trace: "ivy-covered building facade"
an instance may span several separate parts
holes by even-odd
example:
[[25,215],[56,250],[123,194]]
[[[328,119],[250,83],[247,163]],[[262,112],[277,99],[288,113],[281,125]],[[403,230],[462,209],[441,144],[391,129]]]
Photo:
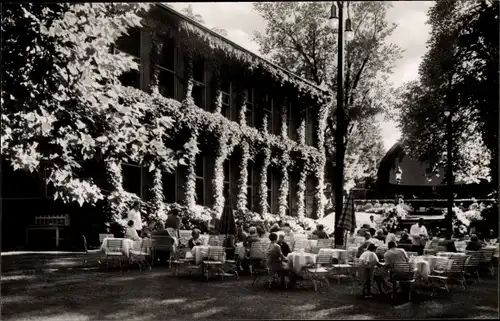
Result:
[[[176,121],[171,138],[164,146],[173,150],[180,150],[187,144],[195,146],[173,172],[160,172],[127,161],[107,167],[103,161],[90,162],[84,167],[103,190],[113,190],[118,183],[126,192],[134,194],[146,203],[154,199],[166,205],[161,209],[167,213],[171,204],[177,203],[190,208],[200,206],[209,209],[219,217],[226,210],[264,217],[270,213],[278,217],[321,218],[324,213],[325,162],[324,137],[326,118],[331,102],[328,92],[246,50],[168,7],[157,3],[144,18],[143,28],[129,30],[129,35],[118,40],[112,50],[132,55],[140,67],[121,76],[122,83],[147,92],[153,88],[170,101],[169,109]],[[50,199],[50,189],[43,187],[43,197]],[[114,177],[109,178],[109,171],[114,172]],[[33,211],[45,209],[42,205]]]

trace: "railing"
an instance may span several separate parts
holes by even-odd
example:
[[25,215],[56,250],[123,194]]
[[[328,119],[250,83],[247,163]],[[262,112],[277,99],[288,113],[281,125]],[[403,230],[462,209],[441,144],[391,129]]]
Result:
[[60,215],[46,215],[36,216],[35,219],[35,225],[43,226],[46,225],[50,225],[69,226],[70,224],[70,219],[68,214],[64,214]]

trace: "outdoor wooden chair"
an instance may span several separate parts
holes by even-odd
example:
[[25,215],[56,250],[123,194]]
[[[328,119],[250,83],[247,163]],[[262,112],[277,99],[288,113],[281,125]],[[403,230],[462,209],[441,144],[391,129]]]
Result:
[[480,283],[480,278],[479,273],[480,265],[482,254],[480,251],[466,251],[466,256],[468,254],[469,258],[465,263],[465,278],[475,276],[477,279],[478,283]]
[[331,255],[327,254],[316,255],[316,260],[314,264],[302,268],[302,271],[305,278],[309,278],[313,281],[314,290],[317,291],[318,289],[318,283],[320,288],[322,288],[324,284],[327,287],[329,287],[328,275],[331,273],[332,263],[332,259]]
[[[440,288],[445,289],[449,294],[450,290],[448,286],[451,280],[457,281],[466,289],[467,286],[465,276],[465,264],[469,257],[470,256],[456,256],[454,259],[450,259],[444,270],[436,269],[431,273],[428,278],[431,282],[435,280],[442,285]],[[433,287],[433,291],[431,295],[433,294],[435,289]]]
[[117,259],[119,263],[120,269],[122,268],[122,261],[125,257],[124,253],[122,252],[123,240],[124,239],[108,239],[105,248],[106,267],[109,268],[109,260],[111,259],[113,260]]
[[391,294],[391,299],[394,299],[397,289],[397,284],[406,284],[410,287],[408,289],[409,295],[408,297],[411,302],[412,286],[416,279],[417,268],[413,267],[413,264],[408,262],[399,262],[393,264],[390,268],[390,283],[392,284],[393,290]]
[[151,254],[152,241],[149,239],[143,239],[140,241],[140,245],[139,247],[135,249],[131,249],[129,253],[130,257],[129,258],[131,262],[136,263],[137,263],[142,272],[142,268],[143,264],[147,265],[151,271],[151,266],[148,261],[148,258]]
[[208,249],[207,259],[203,260],[203,266],[204,274],[208,282],[211,271],[212,273],[214,270],[216,274],[218,273],[221,277],[222,280],[225,273],[224,269],[225,257],[225,251],[223,247],[215,246],[210,246]]
[[[364,287],[365,278],[364,271],[365,269],[365,265],[359,259],[354,256],[351,264],[351,268],[348,270],[350,279],[352,280],[351,287],[351,294],[355,294],[353,293],[360,287]],[[372,280],[371,284],[370,285],[373,289],[377,290],[375,286],[375,280]]]
[[174,275],[177,276],[180,268],[182,267],[189,272],[190,276],[193,270],[201,268],[198,265],[197,267],[195,257],[187,258],[186,257],[187,252],[190,252],[190,249],[186,247],[179,247],[170,255],[169,265],[174,268]]
[[311,250],[310,244],[309,240],[305,239],[296,239],[294,245],[293,251],[299,251],[300,249],[304,249],[305,252],[310,252]]
[[101,245],[103,241],[106,238],[114,238],[114,235],[112,234],[99,234],[99,241]]
[[269,246],[269,244],[261,242],[254,242],[251,246],[249,257],[250,264],[249,265],[250,269],[250,273],[253,277],[252,287],[262,275],[270,275],[270,271],[266,264],[267,254],[267,249]]
[[316,246],[312,246],[311,249],[311,253],[318,254],[320,249],[327,248],[333,248],[333,239],[318,239],[318,242]]
[[82,234],[83,245],[84,243],[84,248],[86,255],[83,262],[82,266],[85,267],[85,265],[88,261],[90,258],[97,259],[98,264],[100,265],[101,263],[100,259],[104,256],[104,254],[102,250],[100,248],[96,249],[88,249],[87,241],[85,236],[83,235]]
[[222,244],[222,243],[216,235],[211,235],[209,236],[208,245],[211,246],[221,246]]
[[234,255],[234,259],[232,260],[225,260],[225,265],[224,263],[223,269],[225,273],[231,273],[235,276],[236,276],[237,281],[239,278],[238,265],[239,257],[238,253],[235,252]]
[[154,265],[154,263],[157,257],[157,252],[160,251],[169,252],[168,263],[169,261],[169,267],[171,267],[171,257],[175,251],[174,240],[173,238],[167,235],[152,235],[152,247],[151,251],[152,265]]
[[355,255],[356,254],[351,251],[344,251],[339,253],[339,256],[338,263],[334,264],[333,263],[331,267],[332,271],[332,275],[337,278],[338,285],[339,283],[340,285],[340,277],[343,276],[350,278],[352,278],[352,274],[351,271],[352,267],[352,263],[354,262]]
[[487,268],[491,275],[494,275],[495,270],[493,264],[493,256],[495,252],[496,249],[481,249],[480,252],[481,252],[481,256],[480,267],[484,267]]

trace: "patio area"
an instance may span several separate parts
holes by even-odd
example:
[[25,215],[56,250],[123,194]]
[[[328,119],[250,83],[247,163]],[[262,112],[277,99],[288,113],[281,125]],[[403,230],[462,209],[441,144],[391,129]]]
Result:
[[472,285],[465,291],[459,287],[453,287],[451,294],[441,293],[432,297],[426,294],[415,294],[411,302],[396,302],[393,306],[387,298],[375,295],[371,300],[363,300],[358,293],[351,294],[346,279],[339,285],[334,281],[326,292],[318,293],[309,288],[289,290],[276,289],[268,290],[261,284],[251,287],[251,278],[243,277],[238,280],[232,278],[214,279],[207,282],[202,279],[185,276],[174,277],[170,269],[158,267],[150,271],[126,270],[97,271],[80,269],[27,274],[9,273],[1,276],[2,320],[144,320],[261,319],[355,319],[466,318],[498,318],[498,281],[492,277],[483,279],[481,284]]

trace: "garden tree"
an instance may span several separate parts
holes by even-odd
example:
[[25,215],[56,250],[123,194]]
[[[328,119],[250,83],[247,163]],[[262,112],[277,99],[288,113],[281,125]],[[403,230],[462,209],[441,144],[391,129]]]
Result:
[[[345,71],[344,98],[346,114],[343,132],[336,133],[334,112],[328,118],[326,136],[343,135],[345,146],[349,145],[350,135],[355,124],[388,110],[391,105],[389,101],[391,88],[388,79],[395,61],[400,58],[401,52],[400,48],[386,41],[396,27],[395,23],[389,25],[385,19],[387,11],[392,5],[388,2],[361,1],[350,3],[346,2],[353,25],[354,39],[345,45]],[[328,23],[331,2],[294,2],[264,2],[254,3],[254,9],[268,22],[264,34],[256,32],[254,40],[259,44],[261,53],[282,66],[320,86],[326,87],[332,91],[337,91],[337,32],[331,29]],[[359,150],[352,143],[352,149],[348,154],[349,164],[353,166],[371,164],[372,160],[364,155],[354,156]],[[334,159],[336,153],[341,153],[340,157],[346,161],[346,150],[336,150],[332,139],[326,139],[326,152],[330,160]],[[349,170],[349,172],[363,172],[363,170]],[[342,206],[337,205],[337,214]],[[379,139],[380,135],[373,137]],[[333,176],[330,180],[335,181]]]
[[[188,7],[182,9],[181,11],[184,15],[193,20],[201,24],[205,24],[203,17],[199,14],[195,14],[193,10],[191,5],[188,5]],[[211,30],[222,35],[226,37],[228,32],[224,29],[216,27],[215,27],[211,29]]]
[[457,0],[438,1],[430,10],[428,23],[433,27],[428,45],[429,50],[424,57],[419,70],[420,80],[406,84],[402,89],[401,99],[397,104],[400,114],[399,124],[403,137],[403,144],[413,157],[429,164],[428,173],[436,172],[446,161],[447,131],[445,109],[451,110],[453,134],[453,172],[456,180],[468,183],[477,183],[483,180],[497,179],[498,171],[498,21],[498,1],[476,2]]
[[[374,117],[359,119],[356,127],[350,135],[349,141],[346,148],[345,165],[345,189],[349,190],[354,187],[365,187],[365,183],[376,179],[379,161],[384,157],[385,153],[384,146],[382,141],[381,130]],[[326,143],[333,145],[334,138],[329,135],[328,140],[333,140]]]
[[[2,49],[3,53],[2,84],[2,124],[1,128],[2,156],[17,170],[24,170],[32,172],[47,170],[49,182],[56,188],[56,196],[67,202],[76,201],[81,205],[86,202],[92,204],[105,197],[91,179],[82,179],[78,177],[80,162],[91,159],[100,159],[106,162],[116,189],[108,199],[121,200],[130,196],[121,188],[121,174],[118,170],[121,161],[141,162],[153,169],[172,170],[177,162],[175,152],[164,147],[161,141],[165,136],[166,130],[173,126],[173,119],[152,109],[154,100],[160,99],[156,93],[150,94],[122,85],[118,77],[125,72],[138,67],[131,57],[123,53],[112,53],[110,46],[131,27],[141,27],[139,14],[149,9],[149,5],[140,3],[32,4],[5,4],[2,9]],[[115,220],[120,220],[121,209],[116,207]]]

